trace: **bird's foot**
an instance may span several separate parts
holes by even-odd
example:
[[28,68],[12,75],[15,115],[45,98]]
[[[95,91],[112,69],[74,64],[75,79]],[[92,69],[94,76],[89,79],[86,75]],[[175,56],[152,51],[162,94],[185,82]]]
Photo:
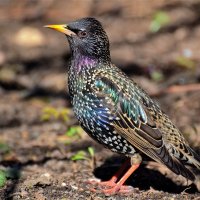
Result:
[[119,193],[127,195],[133,192],[133,187],[124,185],[121,185],[117,183],[116,184],[114,179],[112,179],[108,181],[101,181],[101,182],[94,180],[88,181],[87,183],[91,184],[96,187],[94,188],[90,188],[90,191],[100,193],[104,193],[106,195],[110,195],[114,194]]
[[115,175],[108,181],[101,182],[93,180],[88,182],[88,183],[94,185],[92,186],[96,186],[96,188],[89,189],[92,191],[95,192],[102,192],[106,195],[110,195],[118,193],[122,193],[127,195],[133,192],[133,187],[129,186],[127,186],[123,185],[129,176],[138,168],[140,164],[133,164],[128,170],[121,178],[117,183],[117,181],[122,170],[120,169],[116,175]]
[[116,184],[115,186],[108,189],[103,189],[102,192],[106,195],[112,195],[118,193],[125,195],[127,195],[131,194],[134,190],[135,189],[131,186],[124,185],[120,186]]
[[114,187],[116,184],[114,179],[113,178],[108,181],[104,181],[92,180],[87,181],[87,183],[98,187],[98,185],[101,189],[102,187],[105,188],[110,187]]

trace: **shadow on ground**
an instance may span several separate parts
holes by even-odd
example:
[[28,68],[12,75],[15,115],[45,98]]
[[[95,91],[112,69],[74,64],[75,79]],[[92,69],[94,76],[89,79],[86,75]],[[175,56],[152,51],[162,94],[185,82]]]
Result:
[[[184,186],[178,185],[164,175],[159,172],[152,169],[147,169],[145,164],[142,164],[129,178],[125,184],[130,185],[140,190],[145,191],[150,189],[153,188],[154,190],[161,191],[169,193],[179,194],[183,192],[183,191],[187,191],[187,193],[193,193],[198,192],[195,185],[193,184],[188,186]],[[102,165],[94,170],[94,176],[104,181],[109,180],[116,172],[120,167],[121,165],[125,160],[124,158],[118,157],[111,157],[106,160],[103,165]]]

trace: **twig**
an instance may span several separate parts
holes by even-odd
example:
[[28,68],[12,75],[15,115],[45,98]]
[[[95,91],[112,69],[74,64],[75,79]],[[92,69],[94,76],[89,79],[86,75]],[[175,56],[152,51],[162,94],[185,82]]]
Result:
[[171,86],[163,90],[160,90],[150,95],[154,96],[158,96],[164,94],[182,93],[188,92],[191,91],[196,91],[200,90],[200,84],[190,84],[186,85],[179,85]]

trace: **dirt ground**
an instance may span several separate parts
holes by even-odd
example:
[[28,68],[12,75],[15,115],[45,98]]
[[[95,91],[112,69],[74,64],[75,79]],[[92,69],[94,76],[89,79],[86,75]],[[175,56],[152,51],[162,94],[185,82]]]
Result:
[[[88,137],[86,133],[81,132],[77,135],[69,137],[66,133],[73,127],[77,127],[78,124],[72,112],[67,89],[67,65],[69,57],[69,48],[64,36],[42,27],[44,24],[63,23],[85,16],[93,16],[99,19],[105,27],[110,39],[112,60],[116,65],[120,67],[152,96],[180,129],[193,148],[200,154],[200,47],[199,43],[200,33],[200,1],[196,0],[153,0],[148,2],[144,0],[108,1],[79,0],[59,1],[52,0],[32,1],[13,1],[0,1],[0,64],[0,169],[8,172],[6,183],[0,189],[0,199],[19,199],[56,200],[81,199],[86,200],[117,199],[182,199],[200,199],[200,180],[194,183],[188,182],[182,177],[177,176],[163,166],[152,161],[144,155],[144,161],[140,168],[125,183],[134,187],[133,193],[126,195],[121,194],[110,196],[106,196],[100,193],[91,192],[86,180],[93,179],[108,180],[116,171],[125,160],[123,156],[112,153]],[[168,23],[157,31],[152,31],[150,27],[156,13],[161,12],[169,18]],[[73,161],[72,156],[83,150],[87,152],[87,147],[93,147],[95,151],[94,159],[87,153],[87,159]],[[66,111],[66,120],[55,117],[56,112]],[[54,109],[53,113],[44,120],[45,112]]]

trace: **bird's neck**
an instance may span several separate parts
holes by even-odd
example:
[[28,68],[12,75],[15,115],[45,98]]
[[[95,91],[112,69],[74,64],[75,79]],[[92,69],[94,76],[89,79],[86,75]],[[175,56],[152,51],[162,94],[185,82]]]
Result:
[[72,54],[71,61],[71,68],[73,68],[73,71],[79,73],[86,70],[93,68],[97,68],[103,65],[103,64],[110,63],[106,60],[100,59],[93,57],[92,57],[78,53],[74,54]]

